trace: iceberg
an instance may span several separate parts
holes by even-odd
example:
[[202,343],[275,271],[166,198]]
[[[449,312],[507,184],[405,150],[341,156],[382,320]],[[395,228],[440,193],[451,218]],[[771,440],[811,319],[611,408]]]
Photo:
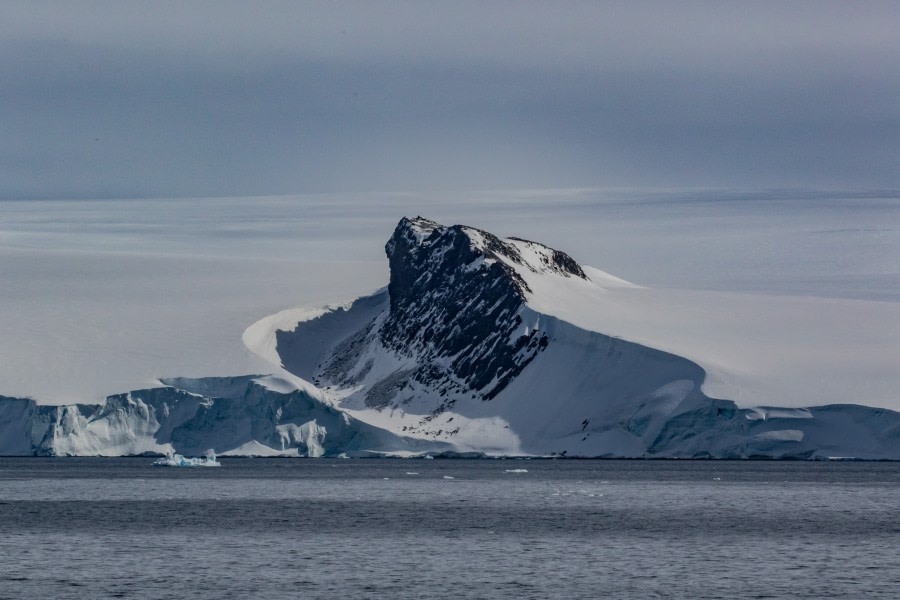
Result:
[[187,458],[180,454],[174,453],[169,453],[164,457],[154,461],[153,466],[168,467],[218,467],[222,465],[216,458],[215,453],[210,449],[203,458]]

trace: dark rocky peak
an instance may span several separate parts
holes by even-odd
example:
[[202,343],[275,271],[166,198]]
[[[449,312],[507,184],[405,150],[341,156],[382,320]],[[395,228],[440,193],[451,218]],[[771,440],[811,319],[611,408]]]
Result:
[[390,269],[390,280],[388,288],[392,310],[421,298],[424,294],[444,285],[453,280],[458,271],[477,260],[483,254],[474,250],[466,236],[461,233],[459,227],[447,227],[421,217],[413,219],[404,218],[400,221],[385,247]]
[[517,270],[526,269],[534,273],[550,273],[587,279],[579,264],[567,254],[539,243],[517,238],[502,239],[484,230],[461,225],[445,226],[417,215],[417,218],[402,218],[385,248],[391,266],[391,284],[389,288],[392,299],[406,297],[413,288],[410,284],[423,278],[430,281],[436,273],[447,273],[461,268],[466,271],[482,269],[506,276],[522,298],[531,290]]
[[379,331],[380,342],[400,355],[414,357],[420,366],[409,377],[421,383],[454,382],[488,400],[500,392],[550,341],[543,332],[523,324],[521,314],[530,290],[522,274],[528,272],[586,278],[577,263],[567,255],[537,243],[516,239],[505,240],[485,231],[461,225],[445,226],[421,217],[401,219],[385,247],[390,266],[390,310]]
[[445,228],[440,223],[418,216],[413,218],[403,217],[399,222],[392,236],[388,241],[385,247],[386,252],[389,257],[396,252],[415,252],[432,234],[436,230]]

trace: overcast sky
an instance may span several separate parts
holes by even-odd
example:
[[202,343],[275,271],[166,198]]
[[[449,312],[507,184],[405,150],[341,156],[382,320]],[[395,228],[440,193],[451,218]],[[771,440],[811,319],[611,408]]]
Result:
[[463,2],[32,2],[0,2],[0,198],[225,196],[364,191],[618,187],[809,188],[878,189],[900,187],[900,2]]

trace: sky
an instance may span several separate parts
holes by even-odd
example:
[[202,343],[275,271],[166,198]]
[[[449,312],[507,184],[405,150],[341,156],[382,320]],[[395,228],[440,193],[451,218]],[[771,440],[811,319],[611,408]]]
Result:
[[84,2],[3,1],[0,11],[0,199],[198,197],[367,192],[587,188],[657,188],[897,190],[900,181],[900,2],[503,2],[127,2]]

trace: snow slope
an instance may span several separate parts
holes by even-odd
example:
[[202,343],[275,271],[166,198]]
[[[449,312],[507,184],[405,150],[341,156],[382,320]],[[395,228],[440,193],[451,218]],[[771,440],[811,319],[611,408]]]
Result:
[[896,412],[857,406],[830,406],[802,411],[740,408],[772,404],[788,406],[861,403],[891,407],[898,405],[900,313],[896,304],[702,292],[676,292],[636,286],[595,269],[579,267],[569,256],[539,244],[513,238],[504,241],[484,231],[461,226],[447,227],[422,218],[401,220],[386,248],[392,271],[387,300],[382,293],[304,320],[286,316],[253,325],[249,338],[268,340],[265,355],[270,358],[273,338],[280,365],[326,389],[338,406],[362,420],[399,433],[451,443],[458,449],[501,454],[562,454],[590,456],[900,456]]
[[701,364],[707,374],[702,390],[709,395],[733,400],[742,406],[774,405],[795,407],[835,403],[858,403],[900,410],[900,303],[704,291],[662,290],[609,284],[607,278],[590,269],[591,283],[552,275],[538,277],[524,270],[521,274],[533,291],[527,304],[537,312],[552,315],[584,329],[596,331],[676,354]]

